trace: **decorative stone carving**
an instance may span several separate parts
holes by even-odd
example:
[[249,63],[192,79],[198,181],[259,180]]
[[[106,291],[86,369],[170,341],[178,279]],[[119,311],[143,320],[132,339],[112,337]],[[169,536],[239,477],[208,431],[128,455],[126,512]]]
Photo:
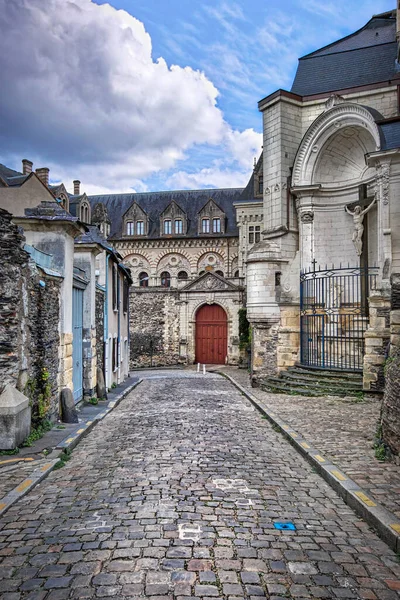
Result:
[[376,201],[375,197],[368,207],[363,210],[361,206],[358,204],[352,212],[346,205],[345,208],[346,212],[353,217],[354,225],[354,230],[352,238],[358,256],[361,256],[362,252],[362,238],[364,230],[363,221],[365,215],[372,207]]
[[300,217],[302,222],[305,223],[309,223],[313,222],[314,218],[314,212],[312,211],[306,211],[302,213]]
[[390,176],[390,162],[382,162],[377,165],[376,189],[375,189],[377,194],[380,187],[381,193],[381,200],[383,204],[387,205],[389,202]]
[[328,110],[332,108],[338,104],[344,103],[345,99],[341,96],[336,94],[332,94],[328,99],[325,104],[325,110]]

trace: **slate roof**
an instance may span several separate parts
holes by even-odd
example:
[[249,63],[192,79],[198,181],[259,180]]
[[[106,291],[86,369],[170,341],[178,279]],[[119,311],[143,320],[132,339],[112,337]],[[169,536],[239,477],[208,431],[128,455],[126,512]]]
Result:
[[396,68],[397,49],[396,36],[396,20],[392,11],[372,18],[363,28],[348,36],[299,59],[298,69],[291,89],[293,93],[304,96],[337,91],[344,89],[386,81],[400,76]]
[[[185,237],[198,237],[198,214],[211,197],[223,211],[227,218],[225,234],[219,234],[226,237],[238,235],[238,231],[233,203],[238,200],[244,188],[228,188],[226,189],[210,189],[169,191],[142,193],[105,195],[88,196],[92,209],[98,203],[102,203],[106,206],[111,223],[110,237],[118,238],[122,232],[122,219],[124,214],[135,201],[148,215],[150,219],[150,228],[148,238],[155,239],[160,237],[160,216],[170,203],[174,200],[186,214],[188,219],[188,230]],[[203,233],[200,237],[207,237]]]
[[381,149],[386,150],[400,148],[400,120],[392,122],[382,123],[379,126],[381,133],[382,145]]
[[23,175],[22,173],[9,168],[2,164],[0,164],[0,177],[6,182],[8,186],[20,186],[26,179],[29,175]]

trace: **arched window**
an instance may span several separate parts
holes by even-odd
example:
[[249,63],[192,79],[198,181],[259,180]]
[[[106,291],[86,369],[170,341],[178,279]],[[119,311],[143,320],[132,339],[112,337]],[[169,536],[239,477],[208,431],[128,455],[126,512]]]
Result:
[[234,277],[237,278],[239,277],[239,270],[237,270],[236,272],[235,270]]
[[134,223],[130,221],[126,223],[126,231],[127,235],[134,235]]
[[182,219],[176,219],[174,223],[174,230],[175,234],[182,234],[183,232],[183,223]]
[[149,277],[147,273],[148,272],[141,272],[139,275],[139,286],[142,287],[148,287],[149,283]]
[[203,218],[202,221],[202,233],[209,233],[210,231],[210,219],[208,218]]
[[188,279],[188,275],[186,271],[180,271],[178,274],[178,280],[183,281],[187,280]]
[[205,273],[205,271],[203,270],[199,272],[199,276],[206,274]]
[[166,219],[165,221],[164,219],[164,234],[169,235],[172,233],[172,223],[170,219]]
[[161,275],[161,286],[164,287],[170,287],[171,282],[170,273],[168,272],[162,272]]
[[215,273],[218,275],[222,277],[224,277],[224,273],[220,270],[217,270]]

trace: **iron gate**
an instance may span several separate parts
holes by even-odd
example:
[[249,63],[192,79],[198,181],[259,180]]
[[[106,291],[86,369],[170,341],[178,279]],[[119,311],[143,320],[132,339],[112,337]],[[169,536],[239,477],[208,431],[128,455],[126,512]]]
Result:
[[308,272],[302,272],[300,278],[300,294],[301,308],[300,329],[301,337],[300,341],[301,363],[313,367],[357,371],[363,371],[364,336],[368,323],[368,301],[369,291],[376,288],[377,269],[343,268],[331,268],[333,269],[317,270],[313,269]]

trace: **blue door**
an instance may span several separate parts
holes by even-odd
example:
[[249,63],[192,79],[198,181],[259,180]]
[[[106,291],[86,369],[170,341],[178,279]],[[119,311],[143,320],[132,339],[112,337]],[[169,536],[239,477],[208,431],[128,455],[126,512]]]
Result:
[[73,395],[75,403],[79,402],[81,400],[83,393],[83,353],[82,349],[83,341],[83,290],[75,287],[73,289],[73,308],[72,312],[73,330]]

